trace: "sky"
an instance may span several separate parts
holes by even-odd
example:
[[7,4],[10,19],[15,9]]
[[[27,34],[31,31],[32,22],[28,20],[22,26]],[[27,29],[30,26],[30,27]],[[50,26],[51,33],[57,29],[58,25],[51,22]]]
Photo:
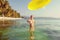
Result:
[[43,8],[36,10],[34,10],[32,11],[27,8],[28,3],[32,0],[8,0],[10,4],[10,5],[12,8],[13,9],[20,13],[22,16],[27,16],[34,15],[36,17],[49,17],[60,18],[60,0],[51,0],[51,3]]

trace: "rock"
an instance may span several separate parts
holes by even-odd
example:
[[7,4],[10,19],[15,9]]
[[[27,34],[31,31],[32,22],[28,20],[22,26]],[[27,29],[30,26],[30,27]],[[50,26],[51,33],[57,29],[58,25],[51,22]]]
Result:
[[7,0],[0,0],[0,10],[1,14],[0,15],[3,16],[4,14],[4,17],[9,17],[20,18],[20,13],[19,13],[12,9]]

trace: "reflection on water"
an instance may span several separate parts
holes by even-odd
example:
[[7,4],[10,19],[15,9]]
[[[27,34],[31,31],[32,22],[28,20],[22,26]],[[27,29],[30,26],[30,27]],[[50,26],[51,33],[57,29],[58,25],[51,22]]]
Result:
[[13,25],[14,25],[15,22],[11,20],[0,20],[0,40],[8,40],[8,39],[7,35],[3,35],[5,36],[2,35],[9,30],[6,30]]
[[[34,31],[35,40],[60,40],[60,20],[45,20],[41,19],[43,20],[38,19],[34,19],[36,20],[35,25],[35,33]],[[28,29],[29,31],[29,26],[27,22],[25,21],[27,20],[22,19],[21,20],[17,20],[16,24],[10,27],[7,28],[9,29],[4,30],[1,34],[1,30],[0,33],[0,40],[2,39],[3,40],[4,37],[4,40],[29,40],[29,35],[30,37],[29,33]]]

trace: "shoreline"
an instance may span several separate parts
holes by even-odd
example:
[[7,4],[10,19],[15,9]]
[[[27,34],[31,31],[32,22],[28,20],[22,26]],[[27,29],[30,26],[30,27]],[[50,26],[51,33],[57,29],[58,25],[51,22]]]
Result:
[[18,20],[23,18],[18,18],[6,17],[0,17],[0,20]]

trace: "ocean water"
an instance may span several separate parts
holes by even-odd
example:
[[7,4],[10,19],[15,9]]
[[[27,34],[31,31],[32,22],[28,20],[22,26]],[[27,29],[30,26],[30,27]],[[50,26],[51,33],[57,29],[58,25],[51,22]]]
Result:
[[[57,20],[53,19],[55,20],[49,19],[51,20],[45,19],[35,19],[35,30],[34,35],[35,39],[33,40],[60,40],[60,20]],[[17,20],[17,21],[16,25],[11,26],[13,27],[8,28],[8,29],[3,35],[3,37],[8,37],[8,40],[29,40],[30,35],[29,32],[29,25],[26,20],[22,19],[21,20]]]

